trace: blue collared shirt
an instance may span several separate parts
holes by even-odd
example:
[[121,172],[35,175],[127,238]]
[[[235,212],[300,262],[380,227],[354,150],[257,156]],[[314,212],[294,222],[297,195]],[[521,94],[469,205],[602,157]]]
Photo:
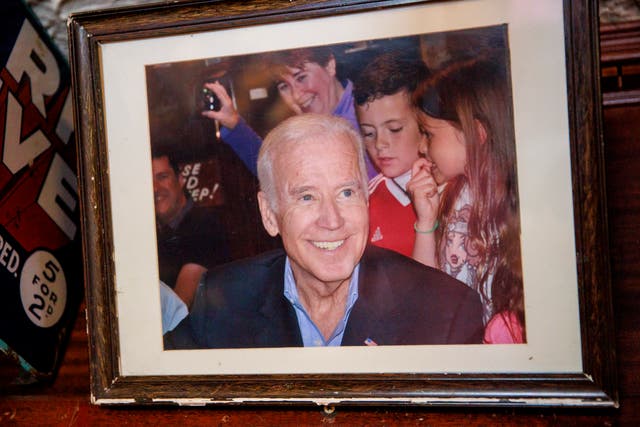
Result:
[[342,340],[349,315],[358,297],[358,282],[359,264],[355,267],[350,281],[345,314],[328,340],[325,340],[319,329],[313,321],[300,301],[290,263],[288,256],[285,263],[284,294],[285,298],[291,303],[295,310],[304,347],[323,346],[341,346]]

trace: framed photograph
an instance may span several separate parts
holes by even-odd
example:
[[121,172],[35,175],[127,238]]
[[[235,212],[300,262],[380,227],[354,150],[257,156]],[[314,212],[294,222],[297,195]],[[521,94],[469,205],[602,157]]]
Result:
[[[75,14],[68,20],[78,144],[90,349],[92,402],[99,404],[240,404],[556,406],[617,407],[617,401],[600,124],[597,55],[597,2],[541,0],[534,5],[514,0],[269,1],[221,1],[162,4]],[[309,346],[281,345],[227,345],[187,348],[168,346],[165,333],[179,323],[198,302],[197,286],[201,274],[281,248],[282,243],[264,230],[257,203],[256,154],[264,136],[289,116],[305,114],[322,95],[295,102],[297,79],[309,78],[305,64],[318,64],[328,70],[348,110],[357,100],[362,71],[383,55],[420,62],[434,75],[465,61],[487,60],[500,75],[499,83],[510,94],[505,126],[511,130],[517,175],[518,246],[521,253],[522,330],[515,344],[441,344]],[[177,227],[170,202],[176,198],[188,202],[189,211],[202,213],[195,237],[164,235]],[[305,57],[284,67],[292,81],[275,72],[274,58],[309,52],[329,52],[324,60]],[[217,113],[228,108],[238,113],[232,126]],[[191,286],[183,265],[196,265]],[[239,122],[243,127],[242,146],[234,145]],[[461,257],[455,254],[440,263],[452,267]],[[168,316],[167,292],[177,298]],[[192,259],[176,261],[184,252],[193,252]],[[364,126],[353,113],[354,127]],[[459,272],[445,271],[463,282]]]

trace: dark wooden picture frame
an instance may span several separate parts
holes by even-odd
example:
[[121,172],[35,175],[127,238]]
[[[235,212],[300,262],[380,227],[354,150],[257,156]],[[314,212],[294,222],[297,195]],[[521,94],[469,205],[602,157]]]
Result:
[[455,7],[466,2],[398,0],[340,2],[336,1],[255,1],[249,2],[184,2],[75,14],[69,21],[76,132],[78,140],[85,264],[85,274],[90,345],[92,402],[100,404],[124,404],[129,403],[224,404],[372,404],[532,406],[617,406],[617,400],[605,210],[597,54],[597,5],[595,1],[565,0],[563,4],[568,115],[577,285],[582,369],[578,371],[523,372],[403,373],[319,373],[192,375],[172,373],[160,375],[129,375],[121,369],[121,333],[117,309],[117,285],[113,223],[114,208],[111,201],[110,171],[105,100],[110,96],[104,85],[102,47],[111,43],[159,38],[278,23],[303,22],[330,16],[352,16],[371,11],[391,11],[414,5],[443,3],[445,7]]

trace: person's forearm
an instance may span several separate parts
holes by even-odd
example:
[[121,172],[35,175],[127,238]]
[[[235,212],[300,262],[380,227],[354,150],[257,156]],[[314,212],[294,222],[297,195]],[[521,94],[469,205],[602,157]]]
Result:
[[194,296],[203,273],[208,269],[198,264],[190,263],[182,267],[176,280],[176,284],[174,288],[175,293],[182,299],[189,309],[192,305]]
[[262,140],[244,120],[240,119],[238,123],[232,130],[224,127],[221,130],[221,138],[223,142],[230,146],[253,175],[257,175],[257,159]]
[[436,257],[436,246],[434,232],[428,234],[417,232],[412,255],[412,258],[425,265],[432,267],[437,268]]

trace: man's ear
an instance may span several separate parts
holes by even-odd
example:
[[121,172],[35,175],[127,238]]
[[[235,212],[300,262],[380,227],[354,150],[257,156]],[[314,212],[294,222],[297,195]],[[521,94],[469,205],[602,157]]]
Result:
[[184,188],[186,184],[186,178],[181,174],[183,173],[179,173],[178,176],[178,181],[181,188],[184,189]]
[[270,204],[264,192],[259,190],[258,195],[258,200],[259,208],[263,225],[268,234],[273,237],[277,236],[279,233],[279,228],[277,220],[276,213],[272,209]]
[[475,119],[474,120],[474,124],[475,124],[478,141],[480,144],[484,144],[486,142],[487,138],[487,132],[485,127],[479,120]]

